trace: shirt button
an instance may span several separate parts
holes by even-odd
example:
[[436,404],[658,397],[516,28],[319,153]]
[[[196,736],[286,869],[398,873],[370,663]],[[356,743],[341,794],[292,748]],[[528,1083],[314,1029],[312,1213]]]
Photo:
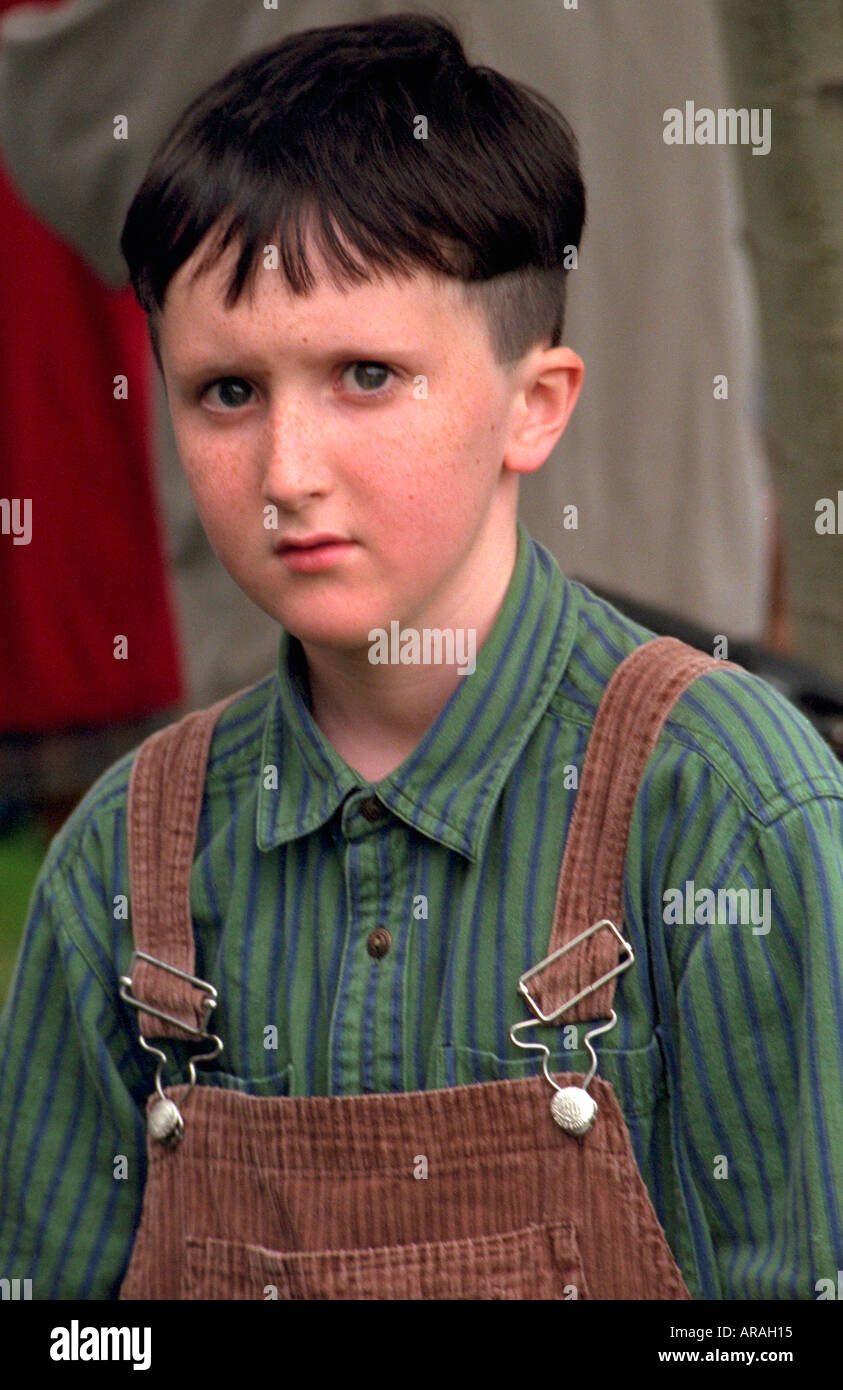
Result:
[[364,799],[360,804],[360,812],[368,822],[375,822],[384,818],[386,814],[386,810],[375,796]]
[[366,948],[371,957],[378,960],[384,957],[391,947],[391,934],[386,928],[378,927],[369,934],[366,944]]

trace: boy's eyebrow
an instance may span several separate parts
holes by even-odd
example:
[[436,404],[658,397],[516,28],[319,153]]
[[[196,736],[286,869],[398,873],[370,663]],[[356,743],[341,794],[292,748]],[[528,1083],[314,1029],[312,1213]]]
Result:
[[[254,353],[233,348],[226,354],[216,353],[206,359],[194,360],[181,367],[171,363],[171,376],[180,384],[189,384],[200,379],[233,374],[235,365],[244,370],[262,370],[266,365],[263,361],[259,369]],[[358,344],[341,344],[319,351],[299,350],[296,355],[315,365],[320,365],[339,360],[371,362],[417,358],[421,344],[410,347],[392,347]],[[250,361],[254,363],[251,367],[246,364]]]

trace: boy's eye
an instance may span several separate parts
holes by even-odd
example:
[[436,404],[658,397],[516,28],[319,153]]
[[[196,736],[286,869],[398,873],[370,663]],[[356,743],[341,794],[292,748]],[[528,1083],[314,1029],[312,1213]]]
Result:
[[[346,384],[353,380],[358,389],[349,388],[352,394],[385,395],[389,381],[396,373],[382,363],[361,361],[349,364],[342,373],[342,379],[346,379]],[[244,379],[235,377],[224,377],[209,383],[200,394],[202,399],[210,398],[210,403],[221,405],[227,410],[235,409],[247,403],[252,393],[252,387]],[[211,397],[211,392],[217,392],[216,402]]]
[[394,375],[390,368],[381,363],[360,361],[349,365],[341,375],[345,378],[351,373],[354,381],[361,391],[352,391],[352,394],[380,394],[386,378]]
[[235,408],[245,403],[245,398],[253,390],[243,379],[234,377],[226,377],[210,383],[201,394],[204,399],[212,391],[219,389],[218,401],[227,409]]

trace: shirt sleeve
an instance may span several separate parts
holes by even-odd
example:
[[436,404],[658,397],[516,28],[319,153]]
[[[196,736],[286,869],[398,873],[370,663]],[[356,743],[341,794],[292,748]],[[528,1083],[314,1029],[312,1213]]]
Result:
[[714,889],[726,883],[756,890],[748,918],[736,924],[684,924],[689,934],[676,991],[674,1058],[676,1098],[673,1141],[693,1238],[704,1265],[717,1270],[721,1286],[703,1291],[707,1298],[803,1300],[825,1297],[843,1265],[843,788],[839,796],[812,796],[756,831],[738,866],[722,866],[706,883]]
[[142,1103],[144,1085],[107,960],[87,959],[80,949],[72,880],[45,869],[36,884],[10,994],[0,1020],[0,1277],[30,1279],[32,1299],[116,1299],[132,1249],[147,1172]]

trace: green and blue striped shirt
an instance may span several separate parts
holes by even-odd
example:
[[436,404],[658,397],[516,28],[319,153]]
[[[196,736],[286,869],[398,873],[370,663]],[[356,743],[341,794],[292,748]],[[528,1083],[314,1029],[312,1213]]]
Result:
[[[562,856],[589,734],[607,681],[624,656],[652,635],[563,573],[519,521],[517,560],[505,600],[477,661],[409,758],[382,780],[369,784],[338,755],[311,718],[306,665],[300,643],[282,630],[278,669],[224,712],[211,746],[191,887],[198,973],[220,990],[214,1021],[226,1049],[201,1082],[267,1096],[416,1090],[533,1074],[542,1060],[513,1046],[508,1029],[526,1013],[515,982],[546,953]],[[843,1266],[843,769],[810,725],[777,691],[750,674],[714,668],[681,695],[648,762],[635,806],[625,868],[623,929],[637,956],[616,989],[617,1026],[597,1041],[599,1073],[615,1087],[641,1173],[693,1297],[814,1299]],[[152,1060],[138,1047],[136,1014],[118,998],[118,977],[128,969],[133,941],[120,898],[128,893],[126,803],[132,753],[99,779],[53,842],[35,888],[13,983],[0,1024],[0,1277],[32,1279],[33,1298],[112,1298],[118,1293],[139,1221],[146,1172],[144,1104],[153,1084]],[[768,889],[765,925],[667,912],[667,894],[685,902],[690,890]],[[532,1030],[549,1043],[555,1071],[585,1071],[581,1026]],[[187,1046],[170,1042],[166,1085],[186,1079]],[[377,928],[386,928],[392,944],[378,959],[366,947]]]

